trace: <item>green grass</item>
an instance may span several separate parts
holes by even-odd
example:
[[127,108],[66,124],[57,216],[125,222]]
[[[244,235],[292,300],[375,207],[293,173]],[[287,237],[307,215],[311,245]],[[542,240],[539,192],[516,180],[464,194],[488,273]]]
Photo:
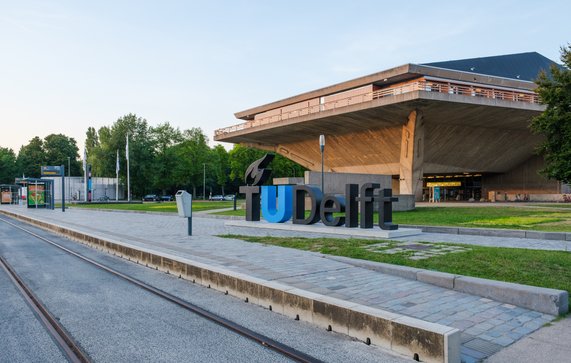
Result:
[[395,212],[393,218],[395,223],[404,224],[433,225],[491,228],[536,230],[549,231],[562,231],[571,232],[571,211],[559,211],[525,207],[481,207],[449,208],[427,207],[405,212]]
[[[545,208],[517,207],[501,207],[492,206],[488,207],[459,207],[455,208],[429,207],[418,208],[414,211],[400,212],[393,212],[393,222],[398,224],[419,225],[431,225],[464,227],[487,228],[532,230],[562,232],[571,232],[571,210],[552,210]],[[244,210],[215,213],[224,215],[245,216]],[[379,218],[375,214],[375,221]]]
[[560,203],[558,204],[542,204],[541,207],[554,208],[571,209],[571,204],[569,203]]
[[[147,202],[149,203],[133,204],[115,204],[111,203],[107,204],[103,203],[99,204],[71,204],[71,207],[78,208],[125,210],[145,211],[154,212],[167,212],[176,213],[177,211],[176,202]],[[216,201],[212,202],[208,201],[195,201],[192,202],[194,212],[218,209],[229,208],[233,207],[233,201]]]
[[[366,248],[381,242],[396,243],[389,241],[362,239],[310,238],[292,237],[258,237],[235,235],[224,235],[220,237],[240,239],[246,241],[291,248],[359,259],[413,267],[457,274],[542,287],[565,290],[571,293],[571,253],[562,251],[550,251],[504,248],[485,247],[469,245],[457,245],[470,249],[463,252],[452,253],[421,260],[410,260],[407,253],[395,254],[386,254],[375,252]],[[452,244],[436,244],[449,246]]]

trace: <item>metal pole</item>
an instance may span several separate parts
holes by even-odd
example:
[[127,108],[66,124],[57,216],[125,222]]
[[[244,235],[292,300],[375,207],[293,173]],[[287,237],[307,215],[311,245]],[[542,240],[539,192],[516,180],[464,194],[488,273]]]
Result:
[[62,173],[61,179],[62,185],[62,212],[65,212],[65,166],[63,165],[61,165]]
[[324,151],[322,147],[321,152],[321,188],[323,194],[324,192]]
[[325,194],[324,185],[324,155],[325,139],[325,135],[320,135],[319,142],[321,154],[321,190],[323,194]]
[[87,161],[87,157],[86,150],[84,147],[84,158],[83,162],[84,176],[84,198],[84,202],[87,202],[88,190],[88,180]]
[[130,185],[130,176],[129,163],[129,159],[127,159],[127,182],[128,192],[128,202],[132,201],[131,200]]
[[70,157],[68,157],[68,182],[67,189],[68,201],[71,201],[70,188],[71,190],[70,182],[71,184],[70,173],[71,170],[70,165]]
[[203,200],[205,200],[205,165],[207,164],[203,163]]
[[189,217],[187,218],[188,222],[188,236],[192,236],[192,217]]

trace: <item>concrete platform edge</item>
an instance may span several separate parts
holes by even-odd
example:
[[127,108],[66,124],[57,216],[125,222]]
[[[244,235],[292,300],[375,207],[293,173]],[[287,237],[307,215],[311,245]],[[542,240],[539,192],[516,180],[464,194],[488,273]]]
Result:
[[495,237],[509,237],[514,238],[537,239],[571,241],[571,233],[561,232],[532,231],[503,229],[479,228],[452,227],[444,226],[412,225],[401,224],[398,226],[405,228],[414,228],[421,229],[422,232],[433,233],[456,234],[461,235],[475,235]]
[[330,330],[348,335],[371,343],[411,357],[417,354],[422,361],[429,362],[460,363],[460,333],[458,329],[438,324],[426,322],[418,319],[306,291],[275,282],[268,281],[184,258],[113,240],[100,238],[71,228],[61,226],[11,212],[0,210],[0,213],[18,220],[67,237],[78,242],[142,265],[159,270],[248,301],[284,315],[306,321]]
[[567,291],[532,286],[453,274],[377,262],[353,259],[340,256],[322,255],[326,258],[368,269],[397,276],[428,283],[438,286],[491,299],[498,301],[552,315],[562,315],[567,313],[569,305],[569,299]]

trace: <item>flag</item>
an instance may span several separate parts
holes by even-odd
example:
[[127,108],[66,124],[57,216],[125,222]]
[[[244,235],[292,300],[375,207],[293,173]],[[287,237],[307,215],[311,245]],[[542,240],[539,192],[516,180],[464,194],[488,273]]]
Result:
[[116,174],[118,175],[120,170],[119,155],[119,150],[117,149],[116,166]]
[[83,165],[84,173],[88,172],[87,171],[87,152],[85,147],[84,146],[83,161]]
[[126,160],[129,160],[129,136],[127,133],[126,138]]

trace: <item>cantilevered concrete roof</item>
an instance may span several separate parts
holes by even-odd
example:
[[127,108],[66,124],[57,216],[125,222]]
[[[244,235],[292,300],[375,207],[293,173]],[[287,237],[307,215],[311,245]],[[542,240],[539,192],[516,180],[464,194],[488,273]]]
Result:
[[235,113],[236,119],[251,120],[255,115],[266,111],[311,99],[329,95],[370,84],[381,86],[387,86],[391,84],[404,81],[422,76],[429,76],[488,85],[529,90],[535,89],[536,85],[533,82],[541,70],[549,69],[552,64],[559,66],[554,62],[536,52],[525,53],[439,62],[423,64],[407,64],[315,90],[304,93]]

